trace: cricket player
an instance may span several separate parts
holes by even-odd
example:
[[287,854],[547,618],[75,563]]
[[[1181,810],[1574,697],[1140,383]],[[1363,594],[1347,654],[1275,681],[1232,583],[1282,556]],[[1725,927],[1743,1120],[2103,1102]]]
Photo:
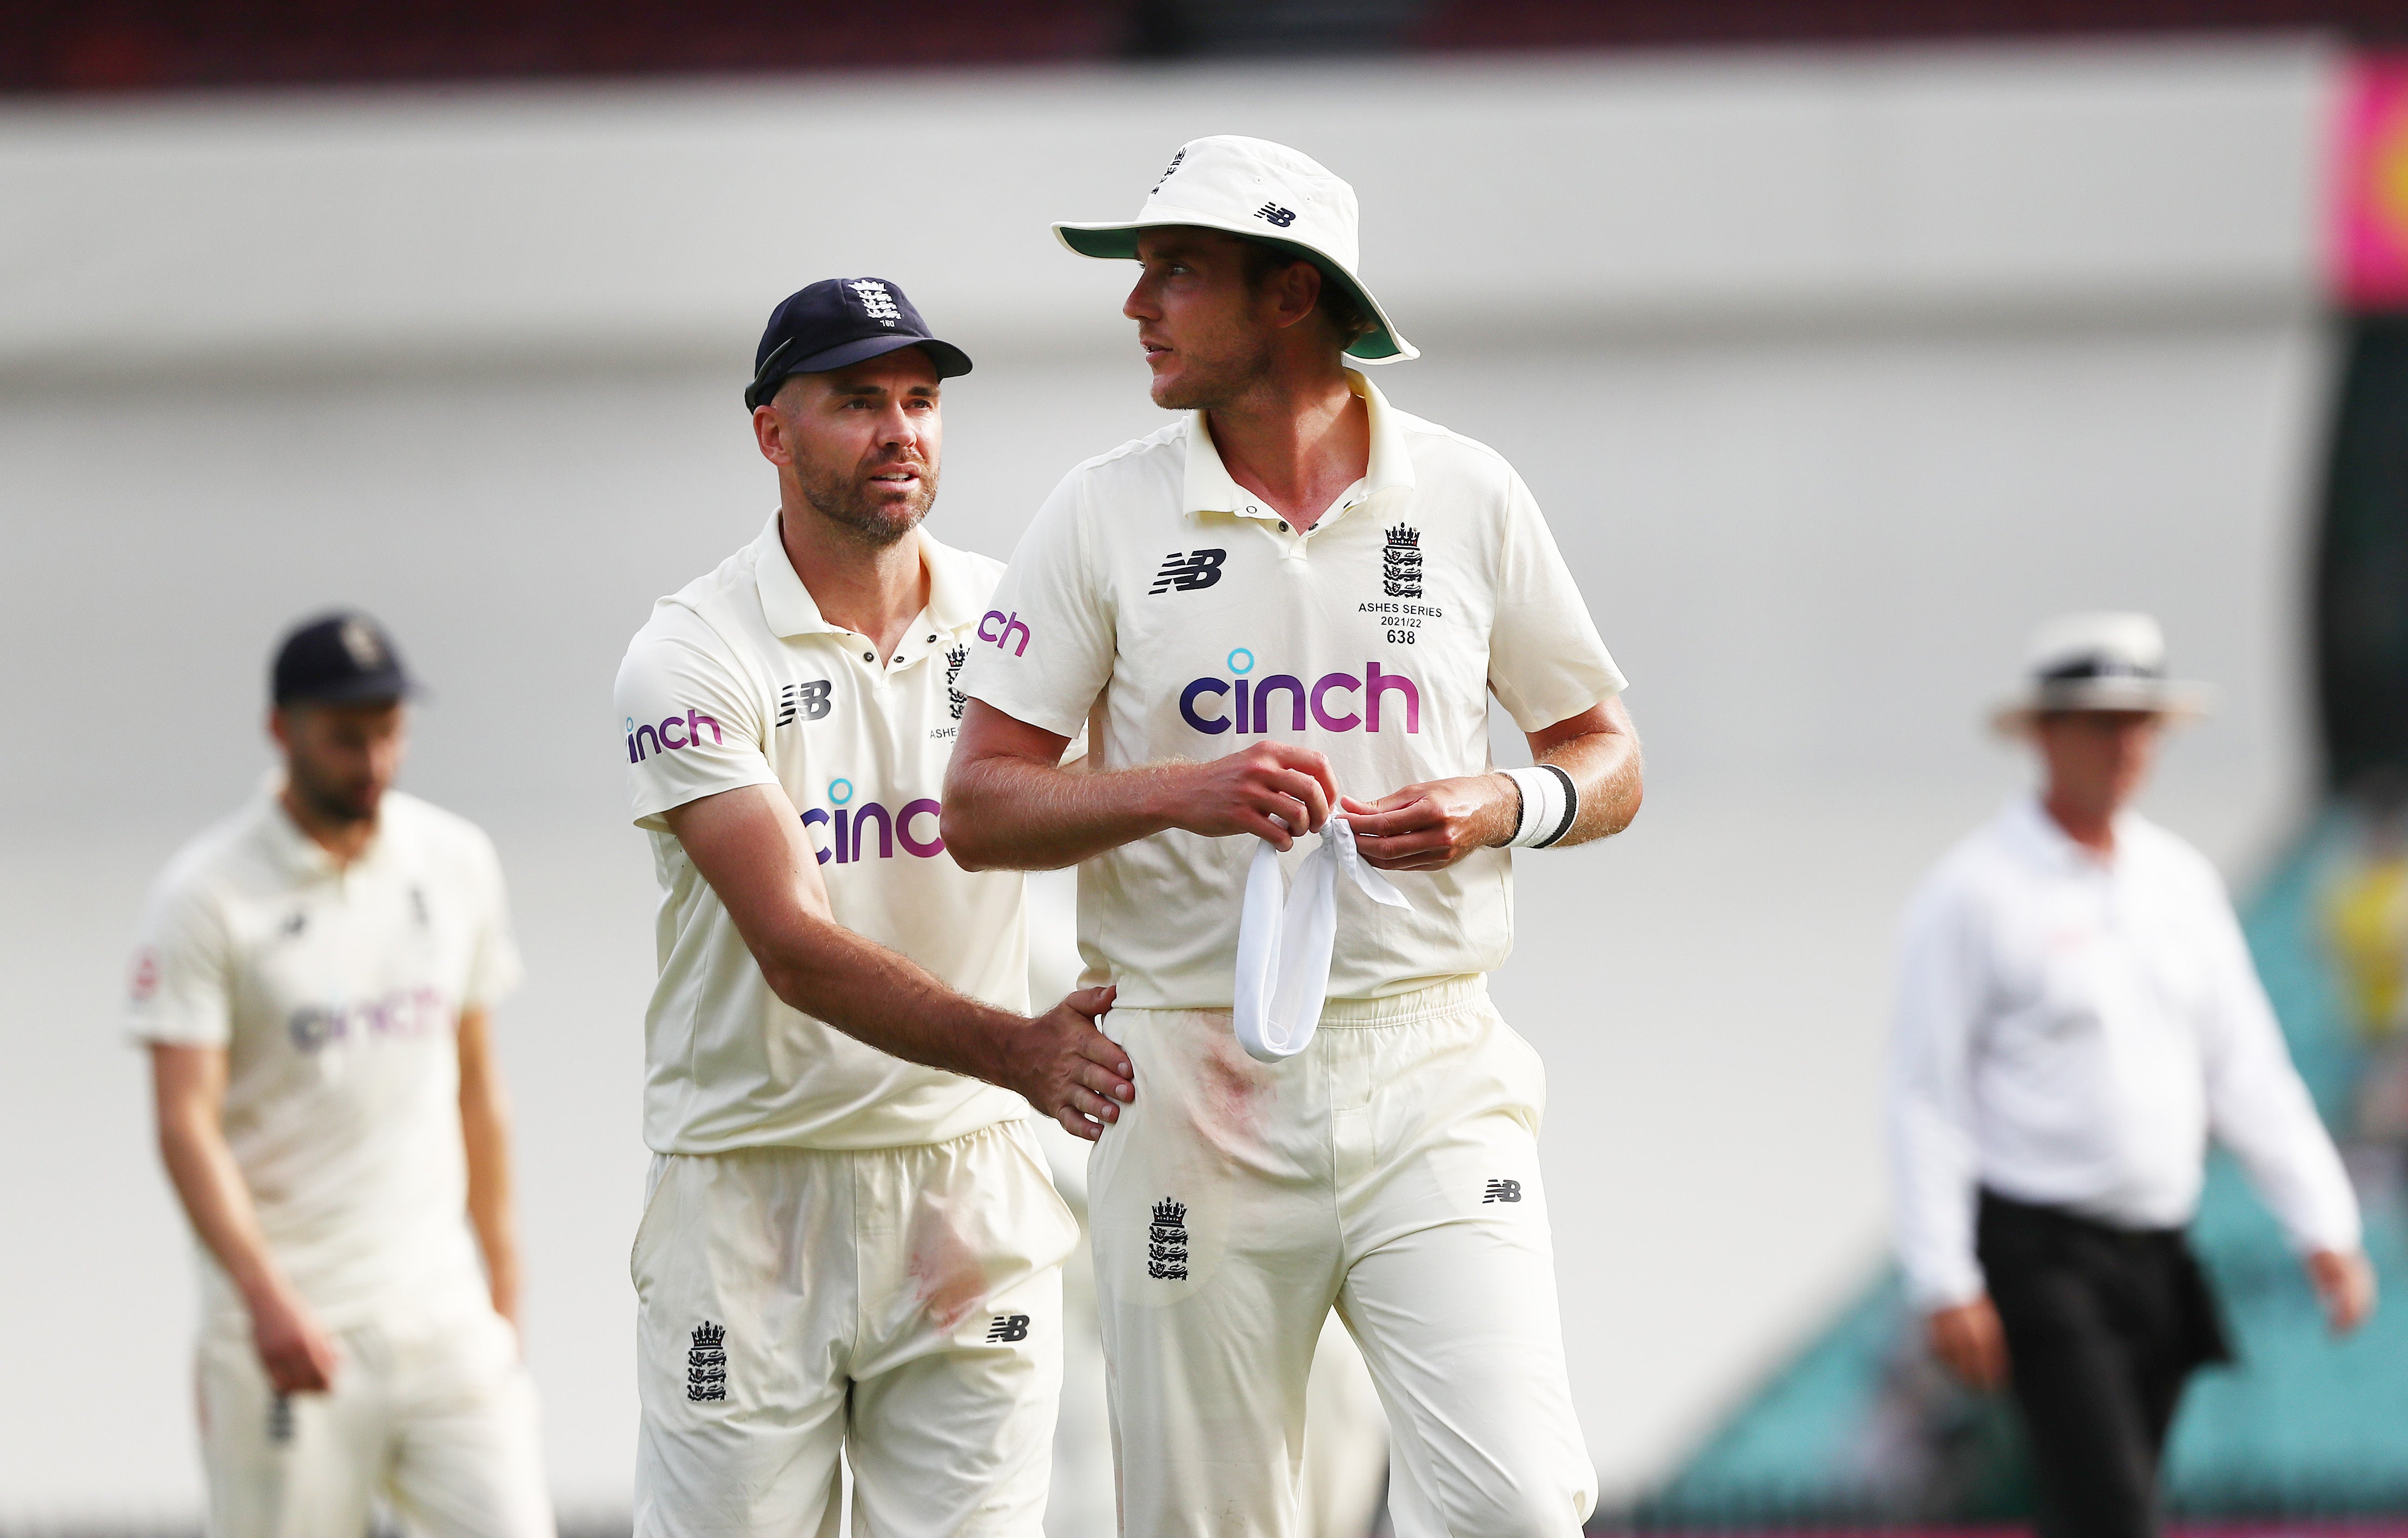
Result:
[[[1564,847],[1620,831],[1639,806],[1641,765],[1616,671],[1529,491],[1494,450],[1398,410],[1348,362],[1414,356],[1356,275],[1356,203],[1349,185],[1291,148],[1219,135],[1184,145],[1132,221],[1054,226],[1074,252],[1139,263],[1125,306],[1153,375],[1152,398],[1182,419],[1073,469],[1039,513],[977,631],[962,689],[971,696],[948,784],[944,835],[966,866],[1080,866],[1081,940],[1089,979],[1118,988],[1107,1032],[1128,1050],[1142,1093],[1092,1156],[1090,1210],[1127,1534],[1293,1534],[1309,1363],[1333,1304],[1360,1345],[1392,1427],[1392,1507],[1399,1534],[1572,1535],[1592,1507],[1595,1479],[1569,1394],[1536,1143],[1544,1090],[1540,1061],[1491,1006],[1484,979],[1511,948],[1510,847]],[[1234,977],[1249,866],[1262,840],[1283,851],[1337,816],[1403,904],[1383,907],[1340,881],[1325,1008],[1304,1050],[1274,1065],[1241,1051],[1233,1028]],[[1490,763],[1486,720],[1492,690],[1524,729],[1537,766],[1500,775]],[[1090,732],[1086,773],[1056,767],[1082,726]]]
[[1061,1369],[1060,1266],[1076,1232],[1026,1123],[1031,1105],[1084,1138],[1113,1121],[1132,1094],[1128,1057],[1093,1026],[1110,990],[1091,990],[1029,1019],[1023,876],[965,872],[946,852],[939,796],[964,701],[956,686],[1000,566],[938,542],[921,528],[939,488],[942,381],[971,368],[891,282],[866,278],[812,283],[778,306],[761,339],[747,399],[759,450],[777,469],[780,505],[755,540],[658,605],[627,651],[615,690],[638,826],[649,832],[659,882],[658,978],[647,1018],[646,1142],[655,1154],[635,1249],[641,1412],[634,1529],[639,1535],[815,1534],[836,1531],[841,1460],[851,1465],[857,1531],[944,1538],[1040,1534]]
[[409,677],[390,638],[366,615],[337,612],[298,627],[274,658],[269,726],[284,767],[248,805],[184,847],[153,887],[132,974],[131,1025],[152,1057],[159,1147],[199,1244],[204,1311],[196,1376],[212,1534],[220,1538],[324,1538],[366,1532],[380,1495],[414,1532],[446,1538],[546,1538],[553,1532],[534,1401],[516,1331],[519,1287],[504,1090],[493,1046],[492,1009],[520,978],[495,851],[477,827],[390,787],[403,758]]
[[1935,1355],[1974,1388],[2011,1387],[2031,1447],[2042,1538],[2144,1538],[2157,1530],[2157,1463],[2188,1374],[2229,1355],[2216,1303],[2183,1234],[2198,1205],[2209,1137],[2229,1146],[2286,1232],[2337,1334],[2357,1328],[2373,1306],[2373,1275],[2359,1247],[2359,1211],[2337,1153],[2291,1061],[2219,876],[2196,849],[2128,808],[2150,769],[2164,724],[2203,709],[2204,690],[2166,677],[2163,634],[2145,614],[2071,614],[2043,624],[2033,641],[2028,678],[1997,713],[1997,725],[2031,742],[2046,776],[2038,794],[2020,796],[1946,855],[1909,906],[1902,941],[1889,1102],[1899,1260]]

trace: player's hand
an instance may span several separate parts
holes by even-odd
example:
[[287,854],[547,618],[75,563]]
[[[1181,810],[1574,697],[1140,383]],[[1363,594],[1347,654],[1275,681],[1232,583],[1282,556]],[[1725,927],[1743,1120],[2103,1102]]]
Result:
[[287,1289],[279,1287],[250,1302],[255,1349],[275,1390],[280,1394],[327,1391],[340,1361],[339,1348],[307,1304]]
[[1963,1304],[1932,1312],[1926,1322],[1932,1353],[1962,1382],[1976,1390],[1991,1391],[2004,1387],[2010,1378],[2010,1367],[2003,1330],[1994,1306],[1985,1294]]
[[1186,766],[1172,787],[1175,799],[1168,813],[1172,826],[1208,836],[1247,833],[1268,839],[1280,850],[1291,848],[1297,833],[1319,831],[1326,822],[1338,795],[1334,775],[1324,753],[1268,740],[1206,763]]
[[2371,1316],[2375,1306],[2376,1286],[2373,1270],[2362,1252],[2327,1250],[2318,1250],[2304,1257],[2303,1265],[2326,1314],[2329,1331],[2337,1336],[2352,1332]]
[[1507,776],[1493,774],[1412,784],[1369,805],[1347,797],[1340,803],[1360,851],[1369,864],[1383,870],[1428,872],[1443,869],[1479,848],[1504,846],[1511,841],[1517,822],[1518,790]]
[[1134,1099],[1133,1069],[1125,1051],[1096,1029],[1094,1020],[1110,1010],[1116,990],[1106,987],[1072,992],[1052,1010],[1032,1019],[1015,1055],[1015,1089],[1039,1111],[1079,1137],[1093,1141],[1118,1118],[1120,1105]]

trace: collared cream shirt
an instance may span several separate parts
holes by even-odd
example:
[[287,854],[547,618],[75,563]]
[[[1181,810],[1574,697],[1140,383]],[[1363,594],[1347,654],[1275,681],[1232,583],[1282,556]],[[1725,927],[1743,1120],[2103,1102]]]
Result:
[[[130,1032],[140,1042],[223,1047],[229,1058],[222,1128],[272,1253],[294,1287],[333,1329],[405,1312],[484,1305],[480,1264],[466,1219],[466,1189],[455,1029],[462,1010],[493,1006],[520,978],[498,862],[485,834],[466,820],[396,790],[382,797],[375,839],[344,867],[292,821],[272,787],[184,847],[161,875],[148,901],[130,985]],[[213,1324],[242,1318],[243,1303],[207,1250],[201,1256],[206,1311]]]
[[1000,565],[918,534],[930,595],[894,655],[878,657],[868,640],[826,621],[785,555],[775,514],[757,540],[656,606],[622,662],[615,693],[637,824],[649,833],[661,895],[656,920],[657,981],[647,1015],[646,1144],[658,1153],[714,1153],[764,1145],[853,1150],[941,1142],[1029,1111],[1020,1097],[982,1082],[893,1058],[790,1007],[776,997],[714,890],[695,868],[661,814],[701,797],[754,784],[781,784],[805,823],[837,922],[906,956],[963,994],[1014,1011],[1027,1008],[1025,879],[1018,872],[965,873],[943,850],[939,798],[964,702],[956,684]]
[[[1211,760],[1268,737],[1324,751],[1343,793],[1368,801],[1415,782],[1489,770],[1487,703],[1491,690],[1526,732],[1586,712],[1625,687],[1532,496],[1503,458],[1482,445],[1393,408],[1359,373],[1346,376],[1370,413],[1369,473],[1303,534],[1229,477],[1199,412],[1073,469],[1037,515],[975,634],[962,688],[1011,717],[1068,737],[1088,726],[1090,750],[1107,769],[1170,759]],[[1080,926],[1086,983],[1114,982],[1122,1006],[1202,1008],[1231,1005],[1242,891],[1255,840],[1166,832],[1120,847],[1080,866]],[[1483,848],[1442,872],[1392,876],[1411,905],[1389,909],[1342,887],[1328,997],[1369,999],[1498,966],[1511,949],[1511,855]]]
[[2357,1202],[2331,1142],[2291,1061],[2220,878],[2206,859],[2171,833],[2130,812],[2116,819],[2114,858],[2104,862],[2070,839],[2033,797],[2020,798],[1950,851],[1909,904],[1902,933],[1888,1111],[1899,1255],[1911,1298],[1926,1309],[1964,1303],[1985,1289],[1973,1243],[1977,1187],[2138,1230],[2184,1226],[2197,1209],[2209,1136],[2229,1147],[2298,1249],[2352,1249],[2359,1241]]

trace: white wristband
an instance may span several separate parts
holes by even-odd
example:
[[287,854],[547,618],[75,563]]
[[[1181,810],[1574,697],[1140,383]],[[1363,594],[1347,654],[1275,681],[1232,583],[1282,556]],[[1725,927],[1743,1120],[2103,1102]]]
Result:
[[1509,847],[1543,848],[1560,840],[1570,830],[1578,813],[1577,790],[1570,776],[1553,765],[1543,765],[1505,771],[1521,790],[1521,814]]

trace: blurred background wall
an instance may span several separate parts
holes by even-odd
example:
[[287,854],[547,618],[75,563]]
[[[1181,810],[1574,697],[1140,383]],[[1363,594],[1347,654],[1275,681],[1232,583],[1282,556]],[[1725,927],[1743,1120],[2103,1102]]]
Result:
[[[433,685],[406,785],[487,825],[508,862],[533,982],[504,1013],[530,1255],[529,1331],[560,1501],[572,1513],[624,1508],[634,1422],[625,1260],[645,1158],[635,1128],[652,882],[624,804],[609,677],[649,604],[753,534],[775,503],[738,401],[762,316],[804,280],[868,272],[897,280],[980,366],[950,388],[940,534],[1001,556],[1062,470],[1157,423],[1120,299],[1130,273],[1055,248],[1045,221],[1128,211],[1182,140],[1233,131],[1294,142],[1353,180],[1363,198],[1367,276],[1426,357],[1376,375],[1395,403],[1495,445],[1535,489],[1627,673],[1651,763],[1646,813],[1611,846],[1520,862],[1522,947],[1496,991],[1551,1066],[1547,1146],[1574,1387],[1611,1502],[1646,1488],[1860,1283],[1884,1243],[1874,1110],[1891,919],[1919,871],[2024,777],[1978,724],[2039,616],[2072,606],[2140,606],[2165,619],[2180,671],[2221,683],[2228,707],[2172,748],[2153,809],[2243,876],[2304,812],[2314,776],[2302,603],[2330,363],[2318,225],[2334,45],[2304,34],[1598,53],[1214,61],[1206,7],[1152,7],[1145,35],[1184,61],[859,72],[789,78],[407,86],[369,93],[18,95],[0,102],[0,650],[16,700],[0,772],[0,974],[7,976],[0,1197],[0,1522],[188,1518],[194,1507],[186,1241],[150,1148],[142,1061],[117,1034],[118,981],[141,890],[173,847],[256,781],[265,652],[281,625],[335,601],[377,611]],[[143,83],[181,83],[172,33],[133,13],[38,56]]]

